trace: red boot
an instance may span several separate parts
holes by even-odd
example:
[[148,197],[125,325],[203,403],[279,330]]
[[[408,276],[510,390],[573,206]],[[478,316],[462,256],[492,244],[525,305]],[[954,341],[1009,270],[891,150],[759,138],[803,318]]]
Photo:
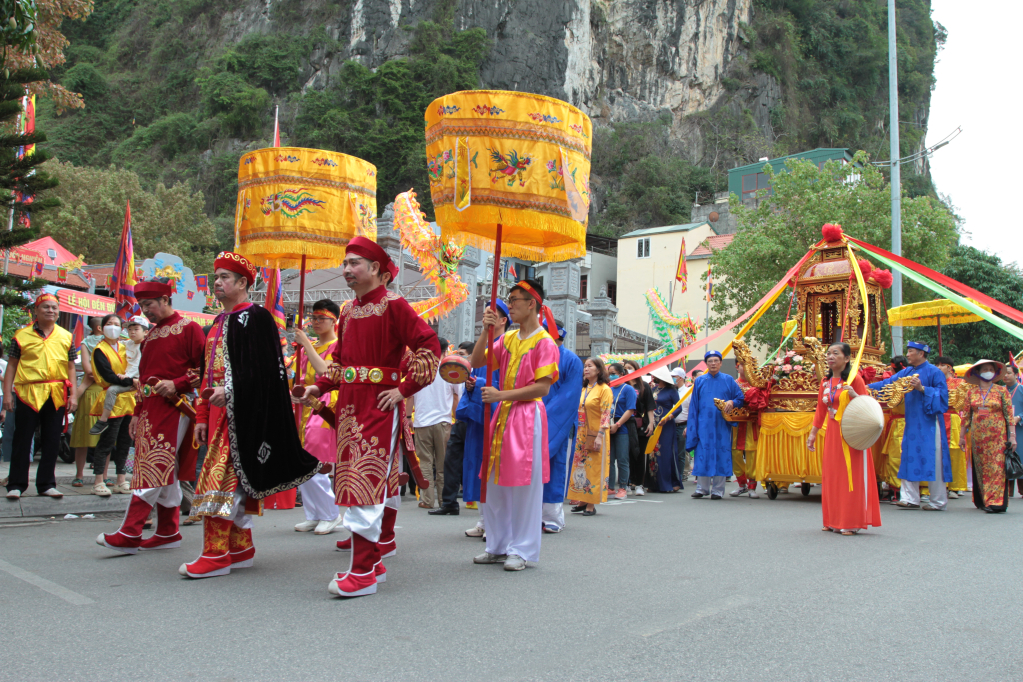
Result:
[[352,541],[351,537],[345,540],[337,541],[336,544],[337,551],[351,551],[352,547]]
[[[386,577],[387,571],[382,562],[378,562],[374,568],[375,577],[378,584],[386,582]],[[348,573],[335,573],[335,580],[342,580]]]
[[255,553],[254,545],[252,539],[251,529],[242,529],[232,523],[229,539],[229,550],[231,561],[231,569],[252,567]]
[[229,552],[229,540],[231,529],[234,525],[232,521],[222,517],[204,516],[204,543],[202,555],[192,563],[182,564],[178,571],[181,575],[193,578],[201,578],[219,576],[229,574],[231,570],[231,558]]
[[140,543],[140,550],[151,550],[177,548],[181,546],[182,537],[179,532],[178,523],[180,512],[180,507],[167,507],[157,504],[157,528],[155,534]]
[[388,558],[396,555],[396,550],[395,533],[394,529],[397,515],[397,510],[390,507],[384,507],[382,525],[380,538],[378,544],[379,551],[381,558]]
[[369,541],[360,535],[353,533],[353,557],[351,570],[339,578],[335,576],[328,587],[329,593],[343,597],[357,597],[376,593],[377,588],[376,565],[380,562],[377,544]]
[[142,542],[142,537],[143,526],[153,507],[140,498],[133,494],[121,526],[118,531],[112,534],[100,534],[97,538],[97,544],[126,554],[136,554]]

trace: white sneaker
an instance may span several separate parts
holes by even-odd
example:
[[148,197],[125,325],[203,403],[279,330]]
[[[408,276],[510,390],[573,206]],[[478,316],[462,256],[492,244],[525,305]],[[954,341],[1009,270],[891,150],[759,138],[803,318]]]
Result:
[[16,489],[7,491],[6,498],[10,500],[19,500],[21,496],[21,491]]
[[741,487],[732,491],[728,494],[732,497],[737,497],[744,494],[748,492],[748,489],[745,487]]
[[64,494],[55,488],[50,488],[40,493],[40,496],[44,496],[49,497],[55,499],[62,499]]
[[314,530],[319,525],[320,521],[316,520],[306,520],[295,525],[294,529],[299,532],[308,532]]
[[638,485],[636,486],[635,495],[638,496],[645,496],[646,492],[642,485]]
[[342,516],[338,515],[334,520],[324,520],[320,521],[313,532],[318,535],[325,535],[334,532],[342,520]]
[[948,497],[951,499],[958,499],[959,495],[957,491],[950,491],[952,490],[948,491]]
[[504,564],[504,570],[509,571],[518,571],[526,569],[526,561],[521,557],[514,554],[508,554]]
[[753,490],[749,490],[749,497],[753,499],[755,499],[759,498],[759,496],[755,489]]
[[465,535],[468,537],[483,537],[486,531],[478,525],[465,531]]

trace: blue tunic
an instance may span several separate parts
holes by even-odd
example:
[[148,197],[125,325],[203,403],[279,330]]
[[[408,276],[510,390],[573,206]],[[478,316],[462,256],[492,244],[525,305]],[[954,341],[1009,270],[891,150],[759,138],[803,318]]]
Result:
[[687,451],[695,451],[692,475],[699,477],[733,476],[731,427],[714,403],[715,398],[733,402],[735,408],[743,406],[744,394],[734,377],[720,372],[714,376],[708,372],[695,379],[688,415],[686,442]]
[[583,363],[576,354],[563,346],[559,346],[558,379],[550,388],[548,393],[542,400],[546,408],[550,465],[550,477],[548,482],[543,485],[543,503],[563,503],[566,493],[569,455],[568,446],[570,440],[574,440],[575,431],[583,382]]
[[[941,481],[949,482],[953,480],[947,436],[944,421],[944,414],[948,409],[948,388],[946,376],[939,369],[925,361],[922,365],[907,367],[886,380],[870,384],[868,388],[876,390],[898,379],[918,374],[925,391],[912,390],[905,394],[905,426],[901,452],[901,462],[898,474],[899,479],[915,482]],[[942,450],[943,476],[937,479],[935,472],[935,429],[939,429],[940,442]]]
[[[486,367],[472,369],[471,375],[477,378],[475,388],[466,387],[456,409],[455,418],[467,424],[464,445],[462,482],[463,488],[463,502],[479,501],[481,490],[480,474],[482,465],[484,438],[484,409],[481,388],[486,385]],[[498,376],[499,370],[495,370],[493,377],[494,385],[499,386]]]

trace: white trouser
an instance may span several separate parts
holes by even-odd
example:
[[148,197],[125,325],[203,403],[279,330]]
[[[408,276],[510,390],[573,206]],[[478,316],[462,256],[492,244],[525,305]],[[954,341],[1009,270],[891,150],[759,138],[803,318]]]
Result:
[[[943,456],[940,439],[940,430],[936,427],[935,452],[935,481],[928,482],[930,505],[940,510],[944,510],[947,506],[947,491],[943,467]],[[900,499],[906,503],[920,505],[920,482],[902,479]]]
[[336,519],[339,514],[339,508],[336,503],[331,478],[325,474],[316,474],[310,479],[298,486],[301,493],[304,512],[307,520],[330,521]]
[[534,424],[533,454],[531,480],[528,486],[502,486],[493,481],[488,484],[487,502],[482,511],[486,529],[486,552],[497,555],[517,555],[528,561],[537,562],[539,558],[542,530],[543,485],[542,480],[542,425],[538,407]]
[[[375,543],[379,541],[382,527],[383,513],[385,506],[398,510],[400,503],[400,494],[385,499],[383,504],[349,506],[345,512],[342,525],[351,532],[360,535],[367,540]],[[401,457],[396,451],[400,427],[398,410],[395,408],[392,426],[392,434],[390,451],[393,455],[390,465],[384,476],[385,483],[390,474],[390,466],[396,466],[401,468]]]
[[565,528],[565,519],[563,507],[563,503],[542,503],[542,520],[545,525],[548,524],[554,525],[561,529]]
[[240,529],[249,529],[253,527],[252,516],[245,513],[245,506],[247,499],[247,494],[241,490],[236,490],[233,494],[233,501],[231,514],[228,518]]
[[485,532],[486,525],[485,524],[485,517],[484,513],[485,505],[482,501],[477,501],[477,507],[480,513],[480,517],[476,523],[476,527]]
[[707,494],[723,496],[725,487],[725,476],[716,476],[712,477],[702,476],[696,478],[697,483],[696,488],[696,492]]

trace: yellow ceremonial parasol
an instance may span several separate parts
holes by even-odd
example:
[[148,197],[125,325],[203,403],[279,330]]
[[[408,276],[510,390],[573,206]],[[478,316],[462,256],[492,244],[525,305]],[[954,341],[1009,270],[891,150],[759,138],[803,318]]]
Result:
[[[433,101],[426,112],[426,155],[435,215],[444,239],[494,252],[491,308],[495,307],[502,254],[535,261],[558,261],[585,256],[585,241],[589,201],[589,184],[592,129],[590,118],[575,107],[557,99],[526,93],[484,90],[456,92]],[[485,501],[490,462],[490,404],[485,407],[485,448],[481,497]],[[488,353],[488,378],[493,373]]]
[[300,268],[299,319],[304,318],[305,269],[319,269],[340,266],[348,243],[356,235],[376,240],[376,167],[361,159],[336,152],[292,147],[272,147],[246,153],[240,158],[238,177],[239,188],[235,221],[235,251],[256,265],[280,268]]
[[[888,310],[888,320],[890,326],[906,326],[910,327],[937,326],[938,344],[938,350],[939,356],[943,354],[941,330],[942,325],[950,325],[981,321],[981,317],[961,306],[947,299],[937,299],[929,301],[904,305]],[[982,305],[971,299],[971,301],[986,311],[991,312],[989,307]]]

